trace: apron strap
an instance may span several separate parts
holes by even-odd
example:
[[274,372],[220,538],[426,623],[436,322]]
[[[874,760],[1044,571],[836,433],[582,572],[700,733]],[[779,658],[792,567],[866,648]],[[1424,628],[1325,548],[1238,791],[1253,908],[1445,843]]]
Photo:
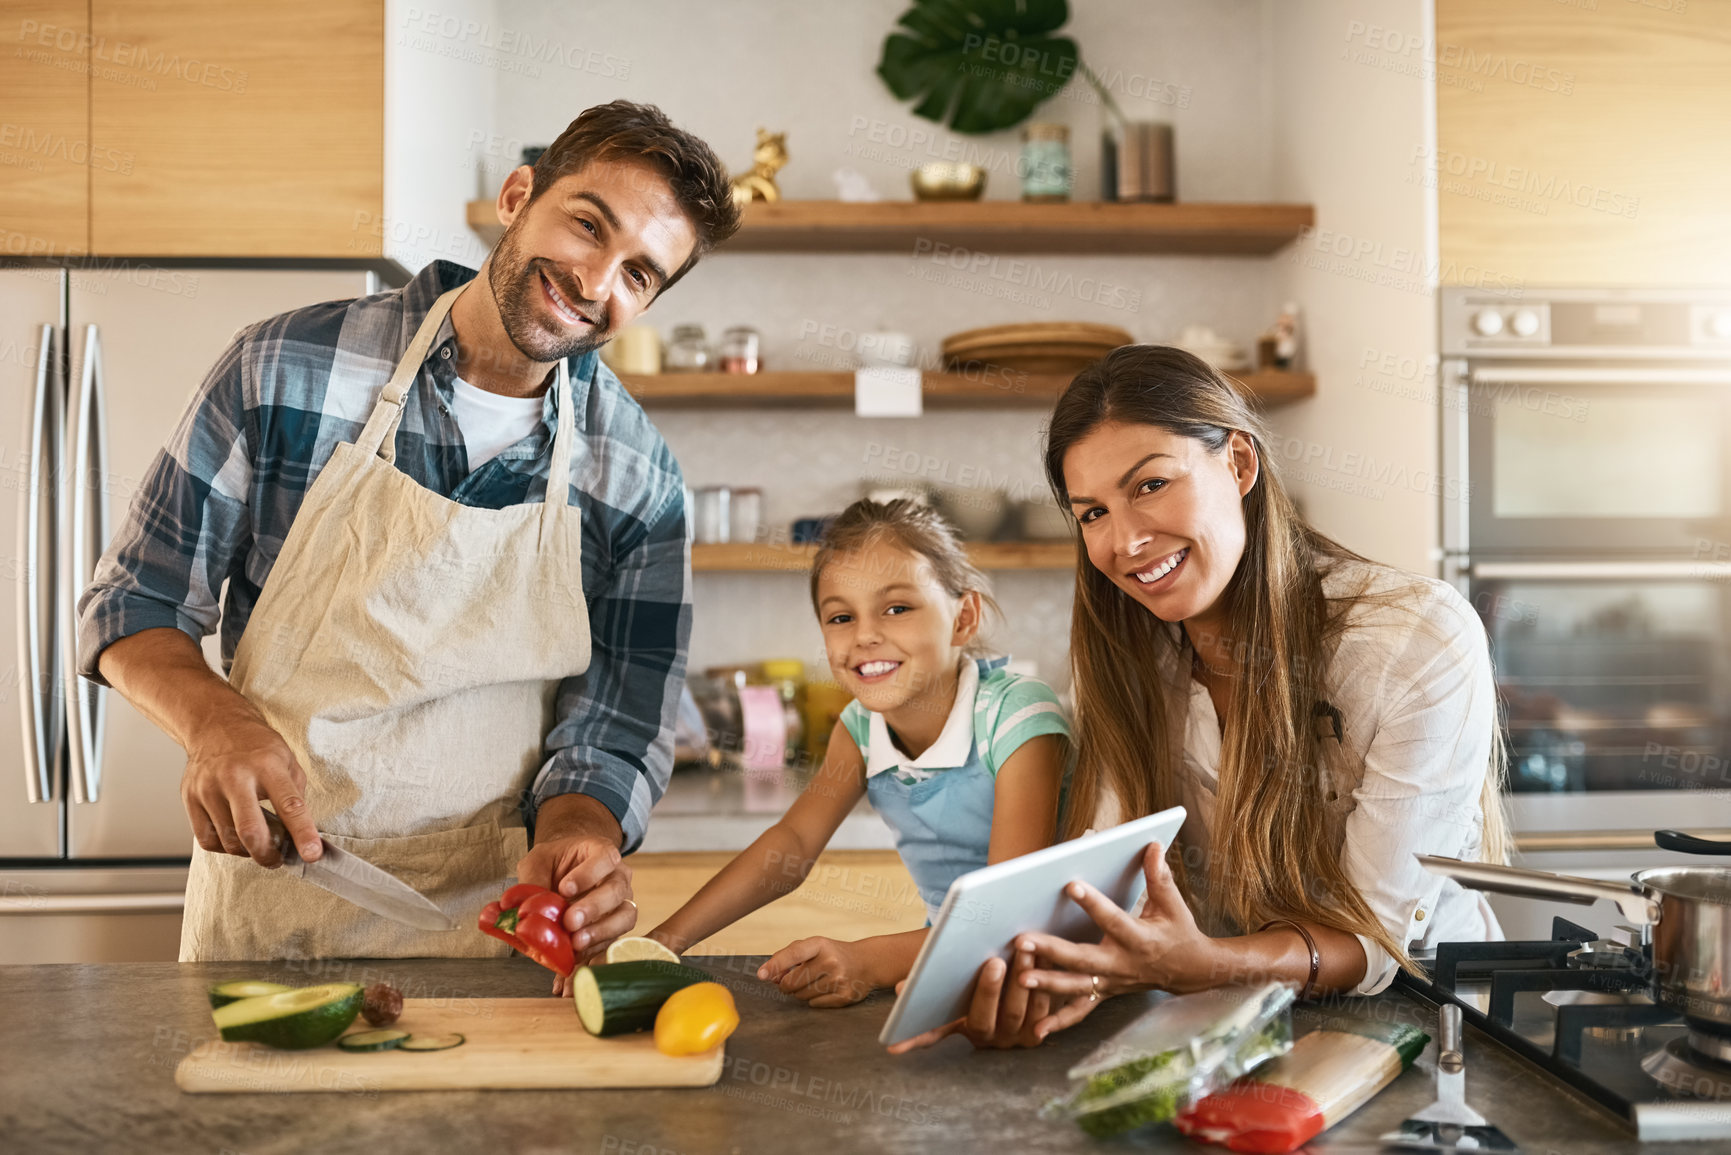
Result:
[[467,288],[466,284],[449,290],[438,298],[426,316],[394,370],[356,443],[366,453],[377,453],[386,463],[395,463],[395,436],[406,402],[408,391],[418,375],[432,344],[457,298]]
[[557,363],[554,387],[557,391],[557,419],[541,521],[543,534],[550,532],[555,522],[566,514],[568,508],[572,447],[575,440],[573,392],[571,388],[568,361],[562,357]]

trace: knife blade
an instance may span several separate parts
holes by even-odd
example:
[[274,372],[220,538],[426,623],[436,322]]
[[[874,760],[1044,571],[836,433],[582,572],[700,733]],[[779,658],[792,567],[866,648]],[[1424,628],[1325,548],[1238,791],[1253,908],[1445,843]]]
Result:
[[459,925],[431,901],[407,884],[375,865],[335,846],[321,835],[322,854],[319,860],[309,863],[302,858],[279,818],[265,810],[267,823],[283,857],[283,868],[357,906],[394,921],[427,931],[452,931]]

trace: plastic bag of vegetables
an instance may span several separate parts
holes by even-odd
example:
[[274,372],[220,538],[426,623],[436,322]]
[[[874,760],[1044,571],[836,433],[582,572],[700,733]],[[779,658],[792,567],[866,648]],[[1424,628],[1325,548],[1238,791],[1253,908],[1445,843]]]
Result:
[[1164,999],[1111,1038],[1067,1073],[1073,1084],[1069,1095],[1046,1104],[1042,1117],[1073,1119],[1084,1131],[1099,1138],[1110,1137],[1144,1125],[1169,1122],[1185,1107],[1292,1049],[1291,1005],[1296,994],[1291,984],[1271,983],[1252,987],[1227,987]]

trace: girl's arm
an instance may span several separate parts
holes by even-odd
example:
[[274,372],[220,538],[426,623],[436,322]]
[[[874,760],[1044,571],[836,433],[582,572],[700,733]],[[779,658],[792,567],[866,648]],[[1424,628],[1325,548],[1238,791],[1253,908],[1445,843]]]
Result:
[[803,883],[828,841],[865,792],[864,761],[847,729],[839,721],[833,730],[824,764],[784,816],[723,868],[688,901],[648,935],[681,953],[755,910],[788,893]]
[[1052,845],[1056,836],[1060,792],[1068,741],[1058,734],[1043,734],[1029,739],[1013,752],[1000,768],[996,779],[988,862],[995,864]]
[[[785,991],[807,999],[815,1007],[843,1006],[859,1000],[873,989],[891,987],[907,976],[930,930],[924,929],[869,937],[848,944],[821,937],[799,940],[775,955],[759,974],[777,982]],[[1000,767],[995,783],[988,863],[997,863],[1049,846],[1054,841],[1067,740],[1056,734],[1042,734],[1026,740]]]

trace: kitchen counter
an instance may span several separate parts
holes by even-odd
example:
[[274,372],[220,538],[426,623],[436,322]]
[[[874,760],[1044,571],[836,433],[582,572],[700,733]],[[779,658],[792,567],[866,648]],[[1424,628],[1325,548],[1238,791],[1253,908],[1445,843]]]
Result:
[[[814,1011],[753,978],[757,958],[715,958],[703,963],[733,988],[743,1017],[718,1085],[707,1089],[574,1092],[453,1092],[188,1095],[173,1084],[173,1067],[192,1046],[214,1034],[204,993],[208,983],[241,976],[304,984],[327,981],[392,982],[411,997],[544,997],[547,974],[526,960],[337,960],[259,964],[118,964],[0,967],[0,1056],[0,1150],[22,1152],[369,1152],[593,1152],[599,1155],[756,1155],[861,1152],[1091,1152],[1135,1149],[1207,1151],[1167,1129],[1108,1144],[1090,1140],[1071,1124],[1039,1120],[1037,1106],[1064,1086],[1063,1071],[1132,1017],[1145,996],[1112,999],[1088,1020],[1032,1052],[974,1053],[959,1039],[914,1056],[890,1057],[874,1041],[892,999],[884,992],[845,1010]],[[1645,1151],[1596,1109],[1467,1030],[1468,1100],[1530,1152],[1567,1151],[1574,1155]],[[1373,1149],[1374,1137],[1433,1100],[1434,1043],[1416,1067],[1327,1137],[1328,1144]],[[1399,992],[1340,1004],[1348,1013],[1416,1022],[1434,1035],[1434,1014]],[[1666,1144],[1668,1153],[1708,1149]]]
[[[736,852],[745,848],[785,812],[803,788],[800,779],[791,772],[776,773],[768,780],[747,781],[745,772],[737,770],[682,770],[674,773],[664,796],[654,808],[640,853],[721,851]],[[827,846],[832,850],[894,850],[894,834],[863,798],[839,827]]]

